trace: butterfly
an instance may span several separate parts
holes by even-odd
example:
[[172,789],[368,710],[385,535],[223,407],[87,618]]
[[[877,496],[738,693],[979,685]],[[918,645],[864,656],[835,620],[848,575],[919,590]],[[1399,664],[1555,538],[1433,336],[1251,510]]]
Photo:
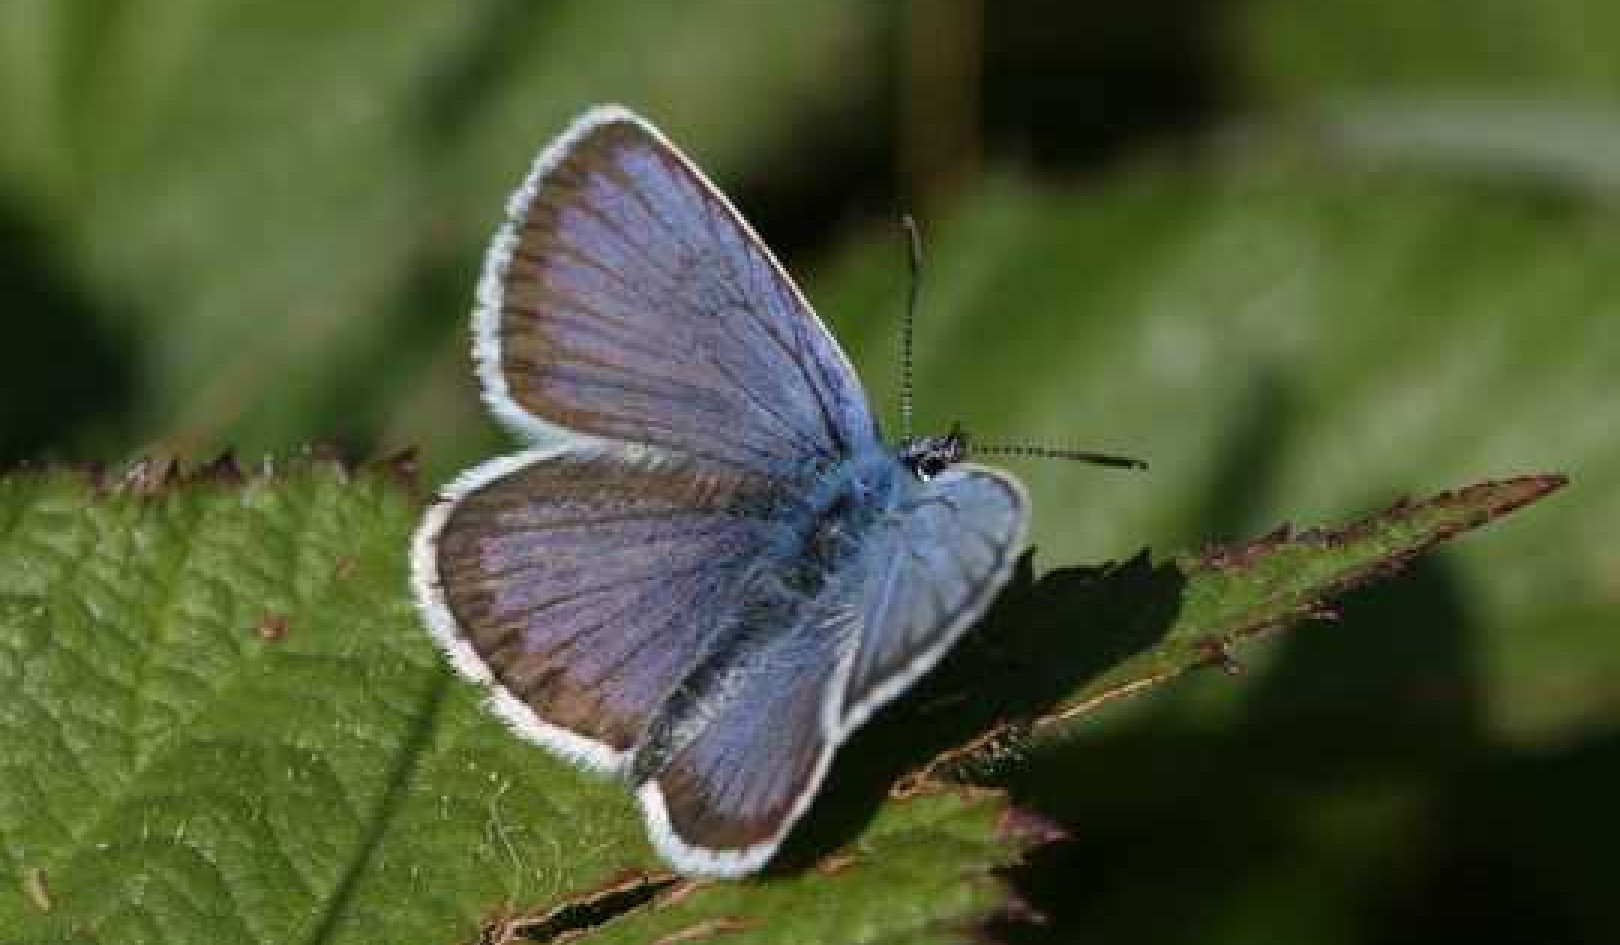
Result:
[[674,868],[690,875],[739,876],[761,869],[810,805],[841,742],[938,662],[1007,582],[1025,537],[1028,504],[1021,484],[1005,472],[965,462],[967,443],[958,432],[885,444],[851,363],[778,262],[722,193],[651,124],[622,107],[589,109],[537,157],[486,256],[473,319],[475,367],[487,407],[529,447],[473,467],[440,491],[416,534],[411,558],[413,591],[434,639],[460,674],[487,687],[489,708],[522,736],[585,768],[616,774],[635,792],[653,845]]

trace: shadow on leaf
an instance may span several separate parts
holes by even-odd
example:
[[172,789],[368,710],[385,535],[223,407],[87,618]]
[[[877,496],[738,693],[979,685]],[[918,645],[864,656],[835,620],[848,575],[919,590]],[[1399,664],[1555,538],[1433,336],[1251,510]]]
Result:
[[1020,728],[1127,657],[1154,647],[1174,623],[1180,608],[1184,579],[1172,562],[1153,566],[1146,551],[1119,565],[1061,568],[1034,581],[1031,553],[1023,556],[1011,581],[988,612],[939,665],[907,697],[881,712],[841,750],[827,787],[771,868],[773,872],[798,872],[858,835],[896,785],[931,759],[992,732],[1003,742],[975,754],[982,763],[999,752],[1017,755],[1023,749]]

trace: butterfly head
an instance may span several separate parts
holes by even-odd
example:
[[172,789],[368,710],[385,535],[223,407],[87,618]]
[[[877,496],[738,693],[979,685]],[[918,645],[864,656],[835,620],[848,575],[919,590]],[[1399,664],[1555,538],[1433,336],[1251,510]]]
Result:
[[951,466],[964,460],[967,454],[967,437],[960,424],[954,424],[947,434],[936,436],[913,437],[902,442],[897,457],[917,479],[924,482],[929,481]]

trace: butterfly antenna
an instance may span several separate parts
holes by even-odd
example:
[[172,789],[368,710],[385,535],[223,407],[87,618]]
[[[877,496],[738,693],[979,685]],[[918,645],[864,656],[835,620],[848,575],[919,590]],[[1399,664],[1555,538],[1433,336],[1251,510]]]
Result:
[[902,324],[902,346],[900,404],[902,439],[909,439],[912,434],[913,398],[913,327],[920,294],[922,271],[922,250],[919,229],[910,213],[902,213],[901,222],[907,236],[910,274],[910,283],[907,305]]
[[971,450],[976,455],[995,455],[1061,459],[1078,461],[1106,467],[1145,470],[1149,463],[1139,459],[1095,452],[1046,447],[1035,445],[1007,444],[976,445]]

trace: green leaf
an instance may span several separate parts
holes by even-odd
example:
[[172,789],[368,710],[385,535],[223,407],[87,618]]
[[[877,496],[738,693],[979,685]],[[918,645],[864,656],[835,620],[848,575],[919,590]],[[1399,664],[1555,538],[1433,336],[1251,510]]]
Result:
[[[1005,704],[991,713],[1021,717],[1016,725],[996,725],[962,747],[950,749],[928,766],[931,773],[947,774],[997,759],[1028,732],[1047,740],[1073,735],[1075,723],[1106,703],[1147,690],[1198,668],[1214,666],[1240,674],[1239,650],[1248,638],[1307,619],[1336,619],[1331,601],[1360,585],[1397,573],[1419,554],[1540,499],[1568,483],[1562,475],[1541,475],[1478,484],[1416,503],[1405,502],[1341,528],[1297,530],[1286,525],[1246,544],[1181,555],[1154,569],[1142,558],[1125,567],[1055,572],[1004,595],[979,636],[982,651],[962,659],[980,673],[999,651],[1016,650],[1021,693],[1062,693],[1050,704],[1020,711]],[[1045,683],[1036,683],[1033,676],[1044,667]],[[1084,619],[1084,630],[1065,623]]]
[[0,480],[0,829],[5,879],[0,896],[0,942],[447,942],[472,940],[484,926],[533,924],[638,870],[646,879],[604,915],[592,941],[639,942],[712,923],[743,922],[760,942],[934,941],[1000,906],[1006,894],[989,871],[1014,859],[1023,843],[1006,826],[1001,794],[955,790],[926,791],[865,812],[787,855],[802,868],[739,884],[674,883],[645,843],[640,816],[621,786],[584,776],[508,732],[479,707],[479,693],[444,668],[405,593],[404,552],[421,507],[396,471],[304,461],[244,478],[227,462],[181,481],[158,465],[140,464],[114,480],[67,472],[20,473]]
[[[624,942],[744,928],[759,942],[936,941],[1000,907],[1005,892],[990,870],[1013,862],[1025,842],[998,793],[904,785],[879,804],[898,772],[927,758],[915,721],[948,718],[957,731],[980,716],[932,704],[953,684],[951,671],[851,746],[834,785],[767,877],[733,884],[680,882],[661,870],[643,840],[640,819],[621,787],[583,776],[507,732],[479,709],[477,691],[444,671],[403,592],[403,551],[419,510],[397,471],[302,462],[246,480],[227,462],[182,481],[159,465],[137,465],[112,483],[77,473],[23,473],[0,481],[0,667],[12,681],[0,703],[8,789],[0,798],[0,827],[15,895],[0,897],[0,925],[29,941],[113,940],[125,942],[458,940],[485,928],[539,935],[593,927],[591,941]],[[1119,661],[1048,717],[1055,724],[1109,697],[1213,660],[1243,636],[1312,613],[1322,598],[1556,487],[1556,478],[1485,485],[1388,512],[1340,532],[1275,535],[1235,550],[1176,559],[1176,581],[1151,580],[1157,598],[1107,597],[1130,583],[1116,576],[1084,580],[1106,592],[1073,599],[1061,573],[1014,590],[978,639],[1000,638],[996,623],[1025,623],[1052,639],[1052,618],[1114,612],[1128,629],[1165,612],[1175,618],[1145,653],[1115,652],[1094,635],[1067,668]],[[985,706],[981,656],[969,645],[956,665],[974,667]],[[999,688],[1026,694],[1036,679],[1027,669]],[[1025,645],[1023,656],[1039,665],[1058,657]]]
[[1165,681],[1199,665],[1227,665],[1237,644],[1251,636],[1306,618],[1333,617],[1328,601],[1377,577],[1394,574],[1414,557],[1466,531],[1477,528],[1567,485],[1565,476],[1550,474],[1477,484],[1415,503],[1404,502],[1343,528],[1296,531],[1287,526],[1237,548],[1213,548],[1199,554],[1179,556],[1172,565],[1183,585],[1182,605],[1151,652],[1133,656],[1073,695],[1047,720],[1048,725],[1079,716],[1107,700]]

